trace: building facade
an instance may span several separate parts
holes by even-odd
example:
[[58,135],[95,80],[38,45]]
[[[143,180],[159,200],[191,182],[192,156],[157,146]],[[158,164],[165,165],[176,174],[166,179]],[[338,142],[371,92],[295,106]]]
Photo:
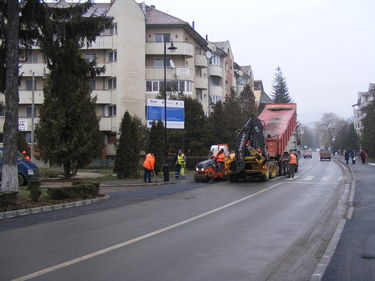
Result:
[[366,113],[365,112],[366,107],[372,102],[374,101],[375,97],[375,83],[370,83],[369,86],[369,90],[366,92],[358,92],[358,99],[357,104],[353,105],[354,117],[354,126],[356,131],[359,136],[361,136],[363,131],[363,122],[362,122],[364,118]]

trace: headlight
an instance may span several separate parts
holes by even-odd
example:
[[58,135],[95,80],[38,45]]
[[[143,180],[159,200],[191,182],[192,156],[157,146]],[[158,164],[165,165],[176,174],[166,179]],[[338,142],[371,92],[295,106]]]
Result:
[[204,170],[204,168],[201,168],[202,173]]
[[28,175],[34,175],[34,170],[30,169],[28,169]]
[[196,171],[199,172],[199,168],[197,166]]

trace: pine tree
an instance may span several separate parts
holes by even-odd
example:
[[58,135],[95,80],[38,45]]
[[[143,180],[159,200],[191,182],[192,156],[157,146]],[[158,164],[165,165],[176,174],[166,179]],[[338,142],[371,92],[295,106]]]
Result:
[[162,170],[162,167],[165,161],[166,161],[164,153],[164,126],[162,121],[156,121],[152,126],[150,131],[149,140],[149,146],[146,152],[147,153],[153,153],[157,155],[156,157],[155,170],[157,172]]
[[239,100],[241,108],[242,118],[242,123],[245,123],[252,115],[257,116],[258,111],[257,108],[254,94],[252,90],[248,84],[246,84],[242,92],[241,92],[239,96]]
[[116,152],[116,157],[113,171],[116,173],[118,178],[125,178],[129,176],[134,170],[134,164],[131,160],[133,155],[132,156],[133,150],[133,137],[132,122],[131,117],[128,111],[126,111],[121,122],[119,143],[118,144]]
[[103,139],[99,129],[99,121],[95,113],[95,104],[96,100],[91,98],[90,93],[89,80],[99,74],[105,71],[105,69],[96,67],[96,61],[88,62],[80,55],[80,49],[86,41],[89,45],[106,28],[110,28],[111,22],[109,18],[94,16],[88,17],[84,16],[92,5],[91,1],[81,4],[77,4],[67,8],[56,8],[46,9],[44,14],[37,15],[40,19],[45,21],[41,28],[41,34],[38,41],[47,59],[47,65],[50,71],[44,91],[44,103],[40,111],[40,120],[35,131],[39,149],[43,160],[48,161],[52,164],[63,165],[65,178],[70,178],[79,168],[84,166],[98,156],[103,144]]
[[273,87],[272,93],[272,97],[273,103],[278,104],[288,103],[292,103],[293,101],[289,94],[289,91],[287,85],[286,80],[284,77],[280,67],[277,67],[274,78],[272,87]]

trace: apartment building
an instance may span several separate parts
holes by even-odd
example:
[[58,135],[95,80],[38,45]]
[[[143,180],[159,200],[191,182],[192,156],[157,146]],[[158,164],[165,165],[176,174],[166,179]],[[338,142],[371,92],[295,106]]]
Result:
[[[200,101],[206,114],[208,114],[208,107],[209,103],[208,94],[208,44],[205,39],[201,37],[189,23],[158,10],[153,6],[147,6],[142,2],[140,6],[145,15],[146,30],[145,75],[146,99],[154,97],[163,91],[164,83],[164,44],[166,44],[166,85],[168,93],[182,93]],[[168,49],[172,43],[176,48],[173,52]]]
[[240,66],[236,63],[234,63],[234,72],[236,80],[236,86],[237,84],[236,90],[236,94],[239,96],[244,89],[247,84],[254,93],[254,78],[252,68],[250,65],[244,66]]
[[369,104],[370,103],[374,101],[375,95],[375,83],[370,83],[369,86],[369,90],[366,92],[358,92],[358,100],[357,104],[353,105],[354,117],[354,126],[356,131],[359,136],[361,136],[363,131],[363,123],[362,121],[365,116],[365,109]]

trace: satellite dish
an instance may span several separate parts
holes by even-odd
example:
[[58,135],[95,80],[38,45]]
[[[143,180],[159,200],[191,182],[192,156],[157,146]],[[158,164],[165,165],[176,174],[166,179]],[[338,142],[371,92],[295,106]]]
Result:
[[205,53],[207,58],[210,59],[212,57],[212,53],[210,51],[206,51],[206,53]]
[[173,60],[170,60],[170,66],[173,68],[175,68],[175,64],[174,64]]

